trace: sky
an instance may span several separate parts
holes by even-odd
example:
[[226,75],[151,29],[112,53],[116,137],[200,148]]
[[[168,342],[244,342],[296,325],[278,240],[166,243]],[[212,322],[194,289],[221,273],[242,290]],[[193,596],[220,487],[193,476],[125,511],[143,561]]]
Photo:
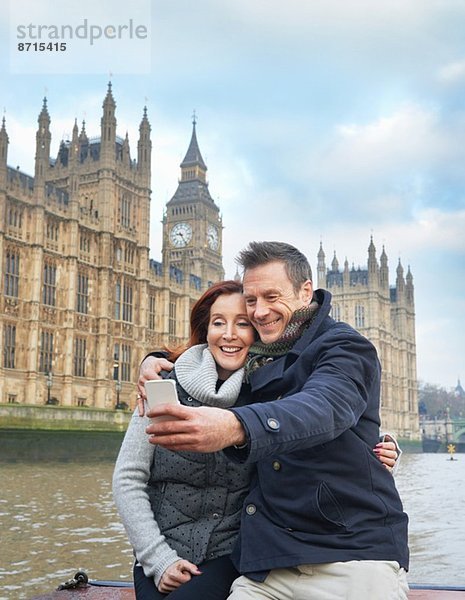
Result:
[[[146,104],[152,132],[151,256],[161,260],[161,221],[165,204],[176,191],[180,164],[189,144],[195,109],[199,146],[208,168],[209,190],[222,212],[224,265],[227,277],[235,276],[235,254],[251,240],[280,240],[294,244],[306,254],[316,272],[316,257],[321,241],[329,265],[335,251],[339,262],[365,267],[371,235],[379,256],[385,246],[393,285],[399,260],[412,271],[415,292],[418,379],[450,389],[465,378],[465,232],[465,2],[458,0],[248,0],[104,0],[98,3],[87,0],[12,0],[0,17],[0,103],[9,137],[8,163],[32,175],[34,171],[35,133],[43,96],[47,95],[52,135],[52,156],[56,156],[61,139],[69,139],[75,118],[80,122],[85,118],[88,136],[99,136],[103,102],[110,77],[116,105],[117,133],[123,138],[128,131],[133,157],[137,155],[138,127]],[[65,38],[67,51],[19,51],[18,43],[60,42]],[[57,28],[69,23],[81,26],[81,39],[57,37]]]

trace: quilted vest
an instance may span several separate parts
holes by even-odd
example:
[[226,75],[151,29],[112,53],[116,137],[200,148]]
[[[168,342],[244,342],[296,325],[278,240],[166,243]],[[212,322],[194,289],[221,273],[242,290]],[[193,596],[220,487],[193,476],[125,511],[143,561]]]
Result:
[[[236,464],[228,460],[222,452],[212,453],[174,452],[156,445],[151,470],[151,474],[148,484],[148,493],[153,511],[161,532],[169,544],[183,558],[195,564],[231,553],[238,534],[242,507],[249,488],[252,466]],[[177,384],[178,393],[181,403],[190,406],[200,406],[201,403],[189,396],[179,384]]]

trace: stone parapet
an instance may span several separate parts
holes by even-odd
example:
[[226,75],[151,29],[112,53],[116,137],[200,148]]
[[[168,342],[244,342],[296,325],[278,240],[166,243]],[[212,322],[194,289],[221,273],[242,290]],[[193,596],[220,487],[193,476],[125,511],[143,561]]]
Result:
[[132,411],[98,409],[86,407],[73,407],[24,405],[0,404],[0,429],[44,430],[105,431],[125,431],[132,415]]

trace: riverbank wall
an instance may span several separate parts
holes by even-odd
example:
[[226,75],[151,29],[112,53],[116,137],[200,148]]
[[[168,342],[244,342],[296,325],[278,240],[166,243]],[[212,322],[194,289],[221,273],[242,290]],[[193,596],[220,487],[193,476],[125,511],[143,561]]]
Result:
[[18,430],[71,431],[120,432],[125,432],[133,411],[99,409],[87,407],[65,407],[61,406],[0,404],[0,429],[7,430]]
[[87,407],[68,407],[0,404],[0,462],[20,462],[49,461],[70,462],[79,461],[85,463],[90,462],[115,461],[133,411],[95,409]]

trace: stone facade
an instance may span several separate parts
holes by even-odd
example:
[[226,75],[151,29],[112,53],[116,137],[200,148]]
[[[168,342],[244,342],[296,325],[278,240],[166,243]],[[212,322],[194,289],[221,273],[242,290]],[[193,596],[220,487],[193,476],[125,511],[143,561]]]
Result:
[[[210,282],[223,278],[221,224],[218,208],[210,197],[206,180],[206,166],[199,151],[194,124],[191,142],[181,168],[181,179],[176,193],[168,204],[164,221],[162,264],[149,258],[149,238],[151,182],[151,129],[145,108],[140,124],[136,159],[131,159],[129,140],[118,136],[113,94],[110,83],[104,102],[99,137],[88,138],[84,122],[80,131],[75,122],[71,140],[62,141],[56,159],[50,158],[50,119],[45,98],[38,120],[34,178],[7,165],[9,139],[4,118],[0,132],[0,345],[2,352],[0,366],[0,403],[51,404],[113,408],[118,401],[134,406],[138,365],[146,352],[167,344],[175,346],[186,340],[191,306]],[[187,223],[191,236],[180,248],[177,235]]]
[[347,259],[341,271],[335,252],[330,268],[326,267],[325,254],[321,244],[318,256],[318,287],[323,287],[329,290],[333,296],[332,316],[337,320],[341,320],[350,324],[372,341],[377,349],[382,367],[382,383],[381,402],[382,428],[393,432],[401,438],[416,440],[420,439],[417,390],[415,324],[414,293],[413,278],[409,267],[405,278],[403,268],[399,259],[396,274],[396,284],[392,288],[389,284],[388,258],[383,247],[379,262],[376,257],[376,250],[371,238],[368,250],[367,268],[350,268]]

